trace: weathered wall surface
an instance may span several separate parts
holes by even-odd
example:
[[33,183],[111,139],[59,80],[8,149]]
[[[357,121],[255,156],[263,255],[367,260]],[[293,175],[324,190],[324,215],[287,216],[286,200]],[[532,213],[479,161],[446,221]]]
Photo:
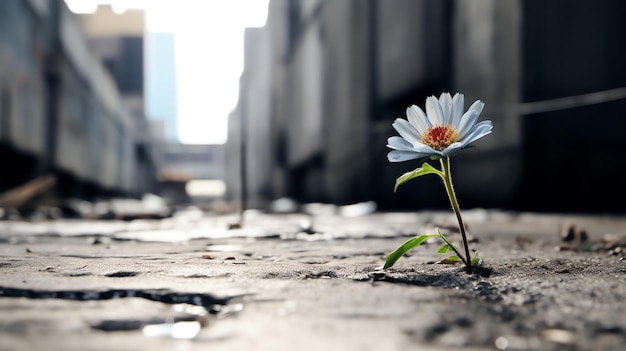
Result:
[[[616,192],[626,197],[626,186],[615,186],[624,170],[610,160],[619,159],[618,148],[626,146],[618,131],[624,129],[625,103],[626,71],[620,63],[626,59],[625,49],[616,46],[625,25],[618,20],[624,5],[610,0],[597,5],[582,1],[548,3],[487,0],[480,1],[388,0],[349,1],[273,0],[270,6],[270,18],[258,45],[273,48],[265,54],[250,51],[242,83],[248,84],[240,107],[256,112],[249,126],[249,143],[268,137],[266,149],[252,147],[263,164],[250,165],[269,185],[261,196],[268,200],[287,195],[303,202],[320,201],[340,204],[374,199],[383,208],[407,209],[449,206],[438,178],[427,178],[404,185],[401,193],[393,194],[393,181],[402,173],[420,166],[415,161],[391,165],[387,160],[386,138],[396,134],[390,124],[412,104],[423,106],[426,97],[447,91],[464,93],[466,109],[478,98],[486,103],[481,119],[492,119],[495,131],[453,159],[453,172],[462,207],[534,208],[537,198],[546,197],[542,209],[608,210],[612,207],[595,205],[595,192]],[[592,172],[574,172],[582,160],[592,160]],[[606,123],[589,126],[589,117],[603,116]],[[599,92],[593,99],[579,98],[575,95]],[[267,78],[246,82],[247,77],[263,77]],[[607,95],[601,92],[607,89],[619,89]],[[262,120],[263,127],[253,127]],[[551,101],[562,97],[568,101]]]

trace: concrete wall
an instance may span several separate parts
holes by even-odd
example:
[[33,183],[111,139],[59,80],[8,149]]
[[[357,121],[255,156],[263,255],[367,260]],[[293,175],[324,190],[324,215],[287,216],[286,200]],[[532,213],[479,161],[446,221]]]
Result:
[[[609,99],[611,90],[626,88],[626,49],[622,43],[626,27],[623,16],[626,11],[626,3],[619,1],[590,2],[580,0],[579,1],[522,2],[524,15],[523,63],[524,67],[522,98],[526,107],[523,119],[524,171],[524,190],[522,202],[544,209],[561,208],[565,210],[578,210],[588,208],[610,212],[624,212],[624,207],[610,199],[626,198],[626,184],[623,180],[626,169],[623,153],[626,142],[623,132],[626,128],[626,100],[623,92],[620,99]],[[596,98],[592,101],[575,97],[592,92]],[[551,99],[565,99],[565,104]],[[542,100],[544,109],[537,108]]]
[[376,55],[378,75],[378,98],[385,101],[393,99],[421,86],[426,86],[447,80],[450,61],[448,47],[451,46],[449,29],[450,1],[442,0],[389,0],[385,1],[376,1]]
[[246,187],[249,197],[249,206],[256,208],[263,207],[270,196],[269,191],[271,175],[272,157],[270,143],[271,113],[272,109],[271,102],[271,88],[273,84],[271,80],[271,52],[270,37],[264,29],[246,29],[245,36],[245,49],[246,55],[245,66],[257,68],[246,70],[241,79],[242,86],[239,114],[246,126],[244,137],[245,141],[246,163]]
[[137,194],[136,156],[133,151],[132,118],[123,104],[115,82],[89,47],[77,16],[69,11],[62,0],[40,1],[7,0],[0,3],[0,121],[0,152],[3,158],[13,165],[10,172],[4,172],[0,177],[0,188],[7,189],[43,173],[54,173],[58,179],[55,191],[59,196],[93,196],[98,193]]
[[271,179],[269,181],[269,189],[270,199],[288,196],[290,180],[287,173],[289,167],[287,142],[288,138],[288,123],[289,117],[286,112],[289,104],[288,88],[286,82],[288,68],[284,63],[288,56],[289,44],[288,18],[285,14],[288,10],[289,1],[283,0],[270,1],[269,8],[268,21],[265,27],[271,39],[270,43],[271,47],[270,56],[272,86],[270,95],[272,110],[270,114],[270,138],[268,148],[272,164],[270,166]]
[[323,94],[325,79],[323,74],[325,62],[324,53],[325,48],[319,12],[322,1],[285,1],[279,10],[285,17],[288,30],[284,48],[284,56],[277,61],[284,67],[282,79],[285,88],[279,98],[283,113],[284,134],[281,138],[283,143],[288,182],[286,192],[291,196],[312,201],[322,201],[325,195],[321,164],[323,156],[324,98]]
[[322,23],[325,53],[324,115],[324,159],[323,178],[325,186],[325,200],[330,202],[345,203],[364,201],[370,198],[370,158],[369,129],[371,117],[371,104],[373,77],[374,73],[371,58],[373,32],[371,27],[372,3],[368,1],[326,1],[320,12]]
[[225,156],[223,167],[224,167],[226,189],[225,200],[234,204],[239,205],[241,198],[241,119],[238,107],[230,113],[228,118],[227,139],[224,150]]
[[287,131],[289,148],[287,153],[289,166],[296,167],[307,162],[322,150],[323,101],[322,97],[323,83],[323,50],[320,25],[316,18],[300,18],[300,36],[297,47],[295,47],[287,62],[287,79],[286,83],[288,88],[286,92],[289,97],[287,101]]
[[394,193],[393,186],[398,176],[419,166],[417,162],[389,163],[386,156],[389,150],[386,146],[389,137],[398,133],[390,126],[396,117],[406,118],[406,107],[415,104],[424,108],[425,97],[429,95],[440,95],[442,91],[451,91],[452,70],[450,69],[452,60],[452,2],[444,0],[393,0],[389,1],[375,1],[376,9],[374,28],[376,34],[375,49],[370,56],[376,68],[375,87],[372,99],[372,125],[370,131],[372,186],[373,198],[384,208],[414,208],[422,206],[446,206],[446,197],[442,195],[442,191],[439,179],[427,177],[404,185],[402,191]]
[[361,59],[368,56],[371,36],[369,14],[371,3],[364,1],[343,1],[339,2],[311,0],[307,1],[273,1],[271,5],[267,31],[271,33],[273,49],[272,64],[272,96],[273,106],[269,162],[271,175],[270,197],[290,196],[306,202],[315,201],[349,202],[366,198],[369,166],[367,135],[369,120],[371,66],[370,61]]
[[[248,130],[250,198],[270,200],[286,194],[304,202],[319,201],[343,204],[371,199],[388,209],[448,208],[449,204],[439,178],[430,177],[404,185],[401,192],[393,194],[393,183],[399,175],[420,165],[416,162],[390,164],[386,158],[386,138],[397,134],[390,125],[396,117],[405,117],[406,108],[414,103],[423,107],[426,96],[448,91],[465,93],[466,110],[477,98],[486,103],[481,119],[492,119],[495,131],[453,159],[453,176],[462,207],[543,208],[578,208],[595,209],[593,192],[598,190],[626,195],[626,186],[615,186],[623,166],[601,167],[620,157],[618,151],[625,144],[618,131],[624,129],[625,102],[619,100],[538,113],[533,110],[535,102],[605,89],[626,87],[625,51],[617,44],[624,27],[618,18],[625,5],[613,0],[596,5],[585,1],[538,2],[485,0],[475,1],[449,0],[354,0],[332,1],[310,0],[272,0],[267,27],[249,38],[239,111]],[[594,177],[579,171],[572,177],[572,169],[580,166],[580,155],[594,163]],[[589,116],[607,116],[606,131],[601,123],[589,128]],[[595,147],[578,142],[587,137]],[[593,187],[583,187],[586,180],[595,182]],[[579,205],[568,206],[581,194]],[[547,193],[549,200],[536,201]],[[600,179],[612,179],[608,186]]]
[[494,124],[494,130],[492,134],[476,143],[476,148],[465,150],[461,156],[455,158],[453,166],[459,195],[470,206],[506,206],[512,203],[520,191],[522,159],[521,150],[521,142],[522,134],[520,116],[515,108],[520,101],[521,95],[522,64],[521,59],[522,17],[520,1],[480,0],[482,1],[459,1],[455,3],[454,21],[453,54],[454,90],[465,93],[466,109],[478,98],[486,104],[480,119],[491,119]]

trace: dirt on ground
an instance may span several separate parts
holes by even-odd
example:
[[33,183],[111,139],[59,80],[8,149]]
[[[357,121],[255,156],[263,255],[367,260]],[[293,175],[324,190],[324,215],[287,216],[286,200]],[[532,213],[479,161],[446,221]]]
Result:
[[108,221],[64,220],[0,221],[0,350],[362,350],[623,350],[626,339],[626,264],[624,260],[626,220],[623,216],[539,214],[476,209],[463,212],[472,241],[470,245],[484,261],[470,274],[460,266],[437,264],[444,256],[435,253],[441,243],[434,239],[409,252],[392,267],[382,271],[386,255],[414,235],[441,230],[459,244],[453,215],[447,212],[373,213],[363,216],[247,213],[240,228],[237,216],[213,216],[189,209],[163,220]]

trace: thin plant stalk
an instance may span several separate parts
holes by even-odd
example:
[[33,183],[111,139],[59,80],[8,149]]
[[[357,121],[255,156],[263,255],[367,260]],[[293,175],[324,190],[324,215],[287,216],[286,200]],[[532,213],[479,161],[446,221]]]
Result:
[[461,258],[466,265],[467,269],[471,269],[471,261],[468,243],[466,234],[465,230],[465,226],[463,221],[458,203],[453,186],[451,177],[450,166],[450,158],[451,157],[447,156],[440,159],[441,164],[444,175],[443,179],[444,183],[452,208],[455,213],[458,223],[463,242],[464,249],[465,253],[465,259]]
[[439,231],[439,236],[455,253],[462,261],[467,267],[468,265],[468,264],[463,256],[455,246],[440,232]]

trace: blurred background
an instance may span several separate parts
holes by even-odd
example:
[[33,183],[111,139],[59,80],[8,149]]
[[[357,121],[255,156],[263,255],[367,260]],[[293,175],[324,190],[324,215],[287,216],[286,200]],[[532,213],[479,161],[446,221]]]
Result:
[[396,177],[421,165],[417,162],[388,163],[386,139],[396,133],[390,124],[412,104],[423,107],[426,96],[460,92],[465,94],[466,108],[477,98],[486,103],[481,119],[492,119],[494,131],[452,160],[453,175],[461,206],[559,212],[624,213],[625,185],[626,111],[626,49],[620,40],[626,31],[626,3],[619,0],[525,0],[243,0],[217,1],[185,0],[3,0],[0,9],[0,208],[55,206],[69,212],[79,204],[114,198],[147,200],[157,198],[171,206],[197,204],[223,213],[246,208],[277,210],[277,204],[322,203],[340,205],[360,203],[374,204],[378,210],[411,210],[449,207],[444,189],[437,177],[427,177],[405,184],[397,194],[392,191]]

